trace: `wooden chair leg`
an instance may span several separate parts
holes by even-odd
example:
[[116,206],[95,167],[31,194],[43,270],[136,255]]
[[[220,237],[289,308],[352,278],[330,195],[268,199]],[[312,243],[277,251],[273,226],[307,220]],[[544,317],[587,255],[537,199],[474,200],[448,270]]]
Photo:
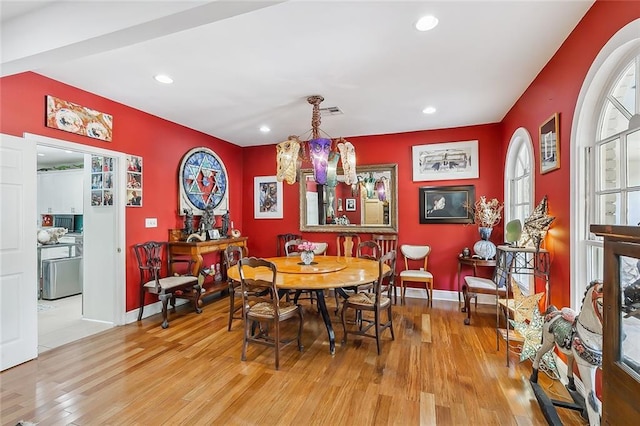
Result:
[[234,312],[235,312],[235,291],[230,285],[229,287],[229,297],[230,303],[229,312],[228,327],[228,331],[231,331],[232,324]]
[[302,352],[304,348],[302,344],[302,340],[303,322],[303,312],[302,307],[298,306],[299,319],[300,323],[299,322],[298,341],[298,348],[300,352]]
[[170,294],[163,294],[158,296],[162,303],[162,310],[163,322],[161,326],[164,330],[165,329],[169,327],[168,316],[168,303],[171,298],[174,295]]
[[140,293],[140,302],[139,311],[138,320],[139,322],[142,318],[144,306],[145,294],[144,288],[141,288]]
[[201,290],[201,286],[199,285],[194,285],[193,289],[194,293],[194,299],[193,303],[194,307],[196,313],[201,314],[202,310],[200,306],[200,298],[202,293]]
[[389,327],[391,332],[392,340],[395,340],[393,325],[392,317],[392,313],[391,304],[388,309]]
[[375,325],[374,323],[375,331],[375,336],[377,348],[377,352],[379,356],[381,352],[380,343],[380,326],[379,322],[380,318],[380,313],[377,308],[374,312],[374,317]]
[[277,318],[275,320],[274,318],[275,338],[275,366],[276,370],[279,370],[279,366],[280,344],[280,331],[279,322]]
[[241,358],[242,361],[246,361],[246,353],[248,345],[248,342],[250,330],[249,320],[246,318],[244,318],[244,325],[243,344]]

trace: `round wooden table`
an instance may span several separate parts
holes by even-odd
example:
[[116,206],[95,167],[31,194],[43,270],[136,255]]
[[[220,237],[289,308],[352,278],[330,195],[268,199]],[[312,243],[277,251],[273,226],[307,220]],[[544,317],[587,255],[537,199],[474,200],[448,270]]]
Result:
[[[274,263],[277,269],[276,284],[279,289],[285,289],[315,291],[317,296],[318,309],[321,314],[328,333],[331,354],[335,354],[335,335],[325,301],[324,291],[328,289],[339,289],[367,284],[378,280],[378,262],[374,260],[363,259],[352,257],[322,256],[315,256],[313,264],[309,265],[302,265],[299,256],[266,258],[266,260]],[[229,278],[240,281],[238,266],[230,267],[227,272]],[[248,276],[249,279],[261,278],[259,270],[253,270],[255,276]],[[385,266],[385,272],[389,271],[389,266]]]

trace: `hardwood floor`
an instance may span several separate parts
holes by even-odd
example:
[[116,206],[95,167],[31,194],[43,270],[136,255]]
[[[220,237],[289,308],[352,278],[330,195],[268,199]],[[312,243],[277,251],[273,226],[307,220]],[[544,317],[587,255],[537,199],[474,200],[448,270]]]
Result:
[[[454,302],[436,301],[430,309],[425,300],[408,299],[406,306],[394,305],[395,342],[388,331],[383,334],[382,355],[376,356],[375,339],[356,339],[351,336],[346,346],[337,345],[335,357],[329,354],[326,330],[317,312],[305,302],[304,350],[301,354],[293,343],[282,350],[280,371],[275,371],[273,349],[250,344],[246,362],[240,361],[242,333],[240,321],[236,321],[231,332],[227,332],[228,298],[207,303],[199,316],[185,305],[170,315],[170,327],[164,331],[160,326],[161,318],[157,315],[136,323],[114,328],[43,353],[38,359],[13,368],[0,374],[0,417],[2,425],[15,425],[20,419],[44,425],[87,425],[104,424],[149,425],[201,424],[206,425],[297,424],[498,425],[546,425],[529,384],[530,361],[519,363],[516,355],[512,353],[510,367],[506,367],[504,342],[496,353],[495,318],[492,306],[479,306],[470,326],[463,326],[464,315]],[[568,399],[562,384],[541,374],[540,383],[551,398]],[[586,424],[576,412],[558,409],[565,426]],[[339,343],[343,334],[337,317],[332,317]],[[327,297],[329,308],[333,313],[332,297]]]

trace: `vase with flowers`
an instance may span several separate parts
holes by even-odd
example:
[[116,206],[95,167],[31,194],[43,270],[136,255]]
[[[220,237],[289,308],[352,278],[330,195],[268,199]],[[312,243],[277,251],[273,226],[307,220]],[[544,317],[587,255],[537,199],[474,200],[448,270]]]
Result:
[[303,242],[297,246],[300,253],[301,263],[305,265],[311,265],[313,262],[315,254],[314,251],[317,247],[315,243],[309,242]]
[[486,260],[491,259],[496,256],[496,246],[489,240],[493,227],[499,223],[501,219],[501,213],[504,206],[495,198],[488,200],[485,196],[481,196],[479,200],[475,202],[473,206],[467,208],[473,215],[474,223],[479,225],[480,240],[475,243],[473,249],[476,255]]

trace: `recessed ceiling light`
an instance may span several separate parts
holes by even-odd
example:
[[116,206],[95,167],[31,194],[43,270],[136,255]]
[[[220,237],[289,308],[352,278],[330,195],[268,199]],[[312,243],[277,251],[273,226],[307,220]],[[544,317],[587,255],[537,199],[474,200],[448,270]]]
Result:
[[430,106],[423,109],[423,113],[426,114],[432,114],[436,112],[436,108],[432,106]]
[[263,133],[267,133],[270,132],[271,129],[269,127],[265,126],[261,126],[259,130]]
[[415,26],[418,31],[426,31],[430,30],[434,28],[438,25],[439,20],[434,16],[430,15],[428,15],[419,19]]
[[41,156],[45,156],[45,154],[43,153],[39,153],[36,155]]
[[69,150],[65,150],[65,153],[69,153],[70,154],[74,152],[70,150]]
[[173,83],[173,79],[167,75],[161,74],[157,74],[159,75],[154,76],[154,79],[159,82],[165,84],[169,84]]

